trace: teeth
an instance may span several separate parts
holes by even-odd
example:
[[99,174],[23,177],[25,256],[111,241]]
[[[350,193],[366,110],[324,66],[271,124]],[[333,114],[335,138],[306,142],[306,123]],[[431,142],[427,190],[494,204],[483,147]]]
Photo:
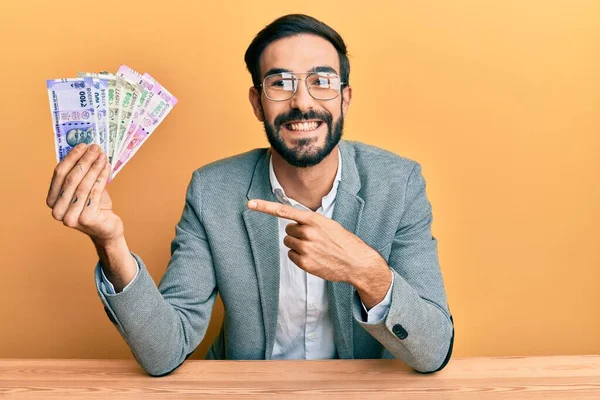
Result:
[[316,129],[318,127],[318,123],[316,122],[306,122],[302,123],[295,123],[290,125],[290,130],[295,131],[308,131]]

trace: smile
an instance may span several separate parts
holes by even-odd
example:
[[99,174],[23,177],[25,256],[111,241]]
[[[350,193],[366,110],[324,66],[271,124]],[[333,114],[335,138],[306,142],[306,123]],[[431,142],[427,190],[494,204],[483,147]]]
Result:
[[298,121],[293,121],[283,125],[286,129],[292,131],[296,131],[307,132],[315,130],[319,128],[324,121],[308,121],[304,122]]

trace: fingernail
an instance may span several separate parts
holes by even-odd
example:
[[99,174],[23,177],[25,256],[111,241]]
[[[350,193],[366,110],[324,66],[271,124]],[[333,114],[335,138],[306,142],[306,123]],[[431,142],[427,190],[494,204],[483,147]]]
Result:
[[97,153],[99,150],[99,146],[98,146],[94,144],[95,145],[90,146],[89,150],[90,152]]
[[248,203],[248,207],[251,208],[256,208],[257,204],[255,201],[249,201]]

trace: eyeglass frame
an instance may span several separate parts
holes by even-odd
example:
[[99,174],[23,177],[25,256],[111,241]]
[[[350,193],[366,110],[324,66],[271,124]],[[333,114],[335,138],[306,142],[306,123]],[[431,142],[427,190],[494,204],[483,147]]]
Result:
[[[306,88],[308,93],[313,99],[321,101],[328,101],[333,100],[340,96],[342,92],[342,88],[347,85],[347,82],[342,82],[340,76],[337,72],[325,71],[301,72],[296,73],[287,71],[282,71],[267,75],[260,84],[256,85],[257,87],[261,87],[263,92],[268,100],[276,102],[288,101],[294,97],[297,91],[299,85],[296,85],[296,87],[292,94],[289,98],[282,100],[276,100],[272,99],[268,96],[266,92],[265,85],[266,79],[272,76],[284,74],[285,73],[290,74],[299,81],[304,79]],[[312,75],[316,75],[321,73],[327,73],[332,74],[336,76],[340,79],[340,88],[335,97],[328,99],[321,99],[314,97],[308,87],[307,78]],[[302,79],[298,78],[296,74],[307,74],[305,78]]]

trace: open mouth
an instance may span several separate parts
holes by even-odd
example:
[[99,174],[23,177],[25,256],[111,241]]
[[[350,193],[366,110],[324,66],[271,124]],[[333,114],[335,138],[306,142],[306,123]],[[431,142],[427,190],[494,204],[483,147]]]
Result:
[[286,123],[282,125],[285,129],[294,132],[311,132],[317,130],[324,122],[320,120],[311,120],[309,121],[293,121]]

